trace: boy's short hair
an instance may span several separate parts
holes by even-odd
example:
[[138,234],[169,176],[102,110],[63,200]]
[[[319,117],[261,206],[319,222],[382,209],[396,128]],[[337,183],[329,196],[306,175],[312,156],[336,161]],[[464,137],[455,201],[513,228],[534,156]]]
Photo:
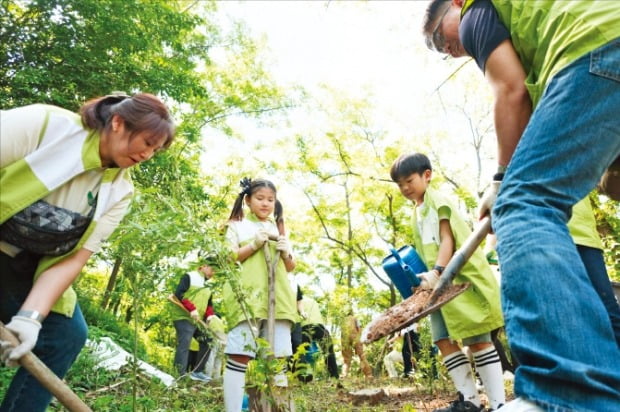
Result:
[[401,178],[409,176],[414,173],[421,174],[426,170],[433,170],[429,159],[426,155],[419,153],[408,153],[401,155],[395,160],[390,169],[390,176],[393,181],[396,182]]

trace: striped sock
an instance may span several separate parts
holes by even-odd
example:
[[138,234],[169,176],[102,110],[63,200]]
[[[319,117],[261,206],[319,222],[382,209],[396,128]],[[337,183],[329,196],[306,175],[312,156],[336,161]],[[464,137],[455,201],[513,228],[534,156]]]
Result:
[[481,402],[477,391],[471,367],[468,359],[462,351],[457,351],[443,358],[444,364],[456,388],[463,396],[464,400],[472,402],[475,406],[480,406]]
[[479,374],[484,386],[492,409],[498,409],[501,404],[505,403],[505,393],[500,358],[494,346],[473,353],[476,369]]
[[245,379],[245,373],[247,369],[247,365],[228,358],[226,362],[226,365],[223,377],[223,387],[225,408],[227,412],[237,412],[241,411],[244,393]]

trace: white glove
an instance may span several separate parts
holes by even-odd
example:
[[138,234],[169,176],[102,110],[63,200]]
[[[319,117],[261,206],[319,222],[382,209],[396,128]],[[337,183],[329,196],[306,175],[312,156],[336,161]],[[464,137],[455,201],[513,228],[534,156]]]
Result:
[[277,241],[276,248],[283,256],[288,256],[290,253],[290,246],[288,240],[285,236],[279,236]]
[[37,341],[38,335],[41,328],[41,323],[34,319],[21,316],[13,316],[11,322],[6,325],[6,328],[16,335],[20,342],[18,346],[14,347],[8,342],[4,341],[0,344],[0,359],[9,367],[14,367],[19,366],[18,360],[27,353],[33,349]]
[[255,235],[254,240],[250,243],[250,247],[255,251],[262,247],[264,244],[268,239],[268,233],[265,229],[260,229]]
[[421,280],[419,287],[424,290],[433,289],[438,282],[439,278],[437,271],[431,269],[431,271],[420,273],[415,275]]
[[478,206],[478,216],[481,220],[484,216],[489,215],[492,208],[494,204],[500,187],[501,181],[493,180],[487,190],[482,197]]
[[198,311],[195,309],[190,312],[190,314],[191,318],[195,320],[198,320],[199,316]]

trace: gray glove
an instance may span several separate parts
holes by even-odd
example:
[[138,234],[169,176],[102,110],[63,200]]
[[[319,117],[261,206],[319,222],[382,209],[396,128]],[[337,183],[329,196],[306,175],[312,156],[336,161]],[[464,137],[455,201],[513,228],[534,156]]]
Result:
[[20,342],[17,347],[13,347],[10,342],[4,341],[0,343],[0,359],[9,367],[15,367],[19,366],[18,360],[27,353],[33,349],[37,341],[39,332],[41,328],[41,323],[34,319],[21,316],[13,316],[11,322],[6,325],[6,328],[16,335]]
[[268,233],[265,229],[260,229],[255,235],[254,239],[253,240],[250,244],[250,245],[253,250],[257,250],[263,246],[264,244],[268,239]]
[[478,216],[481,220],[484,216],[489,215],[492,208],[496,200],[500,185],[502,181],[493,180],[490,185],[483,195],[478,206]]
[[285,236],[279,236],[277,241],[276,248],[279,252],[281,252],[282,256],[288,256],[290,253],[290,246],[288,240]]
[[433,289],[439,280],[439,277],[436,270],[431,270],[431,271],[420,273],[415,275],[421,280],[419,287],[426,290]]

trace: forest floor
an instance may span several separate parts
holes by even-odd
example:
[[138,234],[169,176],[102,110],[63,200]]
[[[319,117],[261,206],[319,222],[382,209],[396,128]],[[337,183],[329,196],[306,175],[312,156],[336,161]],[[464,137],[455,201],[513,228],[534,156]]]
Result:
[[[301,382],[291,375],[289,379],[289,394],[295,404],[295,412],[338,412],[345,411],[368,412],[429,412],[448,405],[457,398],[456,391],[441,366],[436,379],[418,371],[413,378],[387,378],[378,366],[376,373],[379,377],[366,378],[356,375],[337,380],[329,378],[323,370],[317,373],[313,381],[306,383]],[[137,373],[129,364],[117,371],[107,371],[96,366],[88,351],[84,351],[65,379],[69,386],[96,412],[130,412],[140,411],[157,412],[161,411],[224,412],[222,379],[204,383],[191,380],[187,375],[178,379],[173,386],[167,387],[157,380]],[[4,397],[4,392],[15,370],[0,367],[0,399]],[[66,411],[55,399],[47,412]],[[508,401],[512,398],[512,381],[504,381]],[[485,395],[481,394],[482,403],[489,406]],[[360,393],[372,395],[365,402]]]
[[[352,376],[338,380],[323,378],[305,384],[291,378],[289,392],[295,404],[296,412],[339,412],[344,411],[367,412],[430,412],[437,408],[444,407],[456,398],[456,391],[448,379],[441,375],[438,379],[432,380],[409,378],[367,378]],[[113,374],[89,368],[69,376],[68,384],[95,412],[158,411],[224,412],[224,406],[221,379],[207,383],[193,381],[186,377],[180,379],[174,387],[167,388],[160,383],[140,375],[133,379],[130,369],[120,370]],[[361,391],[378,394],[373,401],[362,402],[355,394]],[[512,381],[505,381],[507,399],[512,399]],[[66,411],[55,399],[48,411]],[[482,401],[488,405],[485,395],[481,394]],[[78,376],[83,379],[87,376],[88,380],[79,382]],[[7,370],[1,370],[5,380]]]

